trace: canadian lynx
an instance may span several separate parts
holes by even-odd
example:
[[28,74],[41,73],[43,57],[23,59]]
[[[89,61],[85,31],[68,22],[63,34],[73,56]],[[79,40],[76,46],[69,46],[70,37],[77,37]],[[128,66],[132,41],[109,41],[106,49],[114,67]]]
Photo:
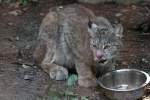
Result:
[[[37,46],[34,53],[34,57],[37,64],[38,62],[44,70],[50,75],[50,78],[57,80],[62,80],[66,78],[67,78],[68,70],[69,69],[75,68],[78,75],[78,84],[81,86],[87,87],[91,87],[96,85],[96,79],[94,70],[96,69],[97,73],[106,72],[113,69],[113,65],[116,57],[118,53],[118,49],[120,48],[121,44],[122,31],[123,31],[122,27],[120,24],[116,25],[112,25],[108,20],[102,17],[96,17],[92,11],[80,5],[75,4],[73,5],[69,5],[67,6],[50,9],[50,11],[43,20],[39,31],[39,34]],[[58,76],[65,76],[65,78],[58,78]]]

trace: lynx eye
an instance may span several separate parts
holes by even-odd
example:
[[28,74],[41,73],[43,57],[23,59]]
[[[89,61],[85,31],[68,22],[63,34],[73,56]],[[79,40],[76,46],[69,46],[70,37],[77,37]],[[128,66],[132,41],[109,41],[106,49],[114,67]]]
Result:
[[91,40],[91,46],[95,48],[98,47],[96,45],[96,41],[95,40]]
[[102,48],[105,49],[111,48],[110,47],[110,45],[106,45]]

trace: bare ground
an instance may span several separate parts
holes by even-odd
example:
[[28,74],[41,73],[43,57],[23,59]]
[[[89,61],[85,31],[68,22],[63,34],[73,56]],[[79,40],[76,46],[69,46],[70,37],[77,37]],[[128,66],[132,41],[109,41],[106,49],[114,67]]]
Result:
[[[35,45],[39,27],[42,19],[48,12],[49,8],[63,4],[64,5],[74,2],[75,1],[65,2],[55,2],[55,0],[48,0],[42,1],[42,0],[35,6],[29,5],[26,7],[17,7],[16,4],[7,5],[0,5],[0,65],[0,100],[42,100],[43,96],[47,97],[51,100],[52,91],[59,96],[63,97],[65,91],[69,91],[73,92],[75,96],[80,97],[85,96],[89,98],[89,100],[108,100],[102,93],[98,88],[88,89],[76,86],[72,87],[67,87],[65,82],[58,82],[50,80],[47,74],[42,71],[39,67],[34,65],[32,57],[32,53]],[[150,72],[150,30],[143,33],[144,29],[141,29],[135,32],[135,29],[139,29],[139,27],[143,22],[147,22],[150,17],[150,2],[146,2],[148,3],[143,3],[139,5],[129,5],[123,6],[125,5],[107,4],[100,4],[94,5],[82,4],[85,6],[93,10],[97,16],[104,16],[114,23],[116,23],[119,21],[124,24],[125,29],[123,41],[124,41],[124,46],[121,52],[121,56],[119,60],[118,59],[117,69],[122,68],[135,68],[146,71],[146,72]],[[148,88],[144,96],[150,96],[150,91]],[[16,10],[17,15],[11,12]]]

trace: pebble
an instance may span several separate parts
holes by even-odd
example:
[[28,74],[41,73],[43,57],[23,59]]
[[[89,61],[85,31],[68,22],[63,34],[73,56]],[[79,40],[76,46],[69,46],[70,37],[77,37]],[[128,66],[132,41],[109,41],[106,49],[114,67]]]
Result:
[[19,37],[17,35],[16,40],[19,41]]
[[11,26],[14,24],[11,22],[9,22],[8,25]]
[[17,16],[23,13],[22,12],[21,10],[14,10],[7,13],[10,15]]
[[134,5],[131,6],[134,11],[137,7]]
[[63,9],[63,6],[59,6],[59,9]]
[[27,49],[30,49],[30,45],[27,45],[26,44],[25,49],[29,50]]
[[128,65],[128,64],[125,60],[124,62],[123,60],[122,65]]
[[23,64],[22,63],[22,67],[26,69],[31,67],[30,66]]
[[27,7],[22,9],[24,11],[26,11],[30,8]]
[[148,60],[144,58],[142,58],[142,61],[146,63],[148,63]]
[[32,67],[36,69],[37,67],[38,66],[34,66]]
[[18,59],[19,62],[23,61],[21,60],[23,59]]
[[31,80],[33,77],[30,75],[24,75],[24,80]]
[[44,13],[40,13],[40,16],[44,16]]
[[121,10],[122,13],[126,13],[130,10],[126,9]]
[[122,16],[124,14],[120,13],[116,13],[115,16],[118,17]]

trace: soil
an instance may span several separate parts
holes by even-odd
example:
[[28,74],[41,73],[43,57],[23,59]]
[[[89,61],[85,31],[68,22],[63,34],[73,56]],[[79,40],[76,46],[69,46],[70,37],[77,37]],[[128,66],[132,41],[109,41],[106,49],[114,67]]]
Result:
[[[36,40],[40,24],[43,18],[48,12],[49,8],[61,5],[65,5],[70,4],[76,2],[74,0],[70,0],[67,2],[64,0],[42,0],[35,4],[30,4],[25,7],[20,7],[16,4],[4,4],[0,5],[0,65],[0,100],[42,100],[42,98],[49,100],[55,100],[51,98],[53,93],[63,98],[65,91],[69,91],[73,92],[73,96],[81,97],[85,96],[89,98],[89,100],[108,100],[103,94],[100,89],[96,88],[88,88],[78,87],[78,85],[71,87],[66,86],[66,82],[62,81],[54,81],[50,80],[48,75],[38,66],[36,66],[33,62],[32,56],[34,48],[36,44]],[[109,19],[112,23],[116,23],[121,22],[124,27],[124,36],[123,38],[124,46],[120,52],[121,54],[120,58],[117,64],[117,69],[124,68],[134,68],[146,71],[146,72],[150,73],[150,33],[149,26],[144,27],[140,25],[148,25],[148,20],[150,17],[150,2],[145,2],[140,4],[134,5],[120,5],[108,3],[104,4],[91,5],[87,4],[81,4],[94,11],[96,15],[100,16],[104,16]],[[145,95],[143,99],[149,96],[150,97],[150,89],[147,88]],[[149,98],[146,100],[150,100]]]

